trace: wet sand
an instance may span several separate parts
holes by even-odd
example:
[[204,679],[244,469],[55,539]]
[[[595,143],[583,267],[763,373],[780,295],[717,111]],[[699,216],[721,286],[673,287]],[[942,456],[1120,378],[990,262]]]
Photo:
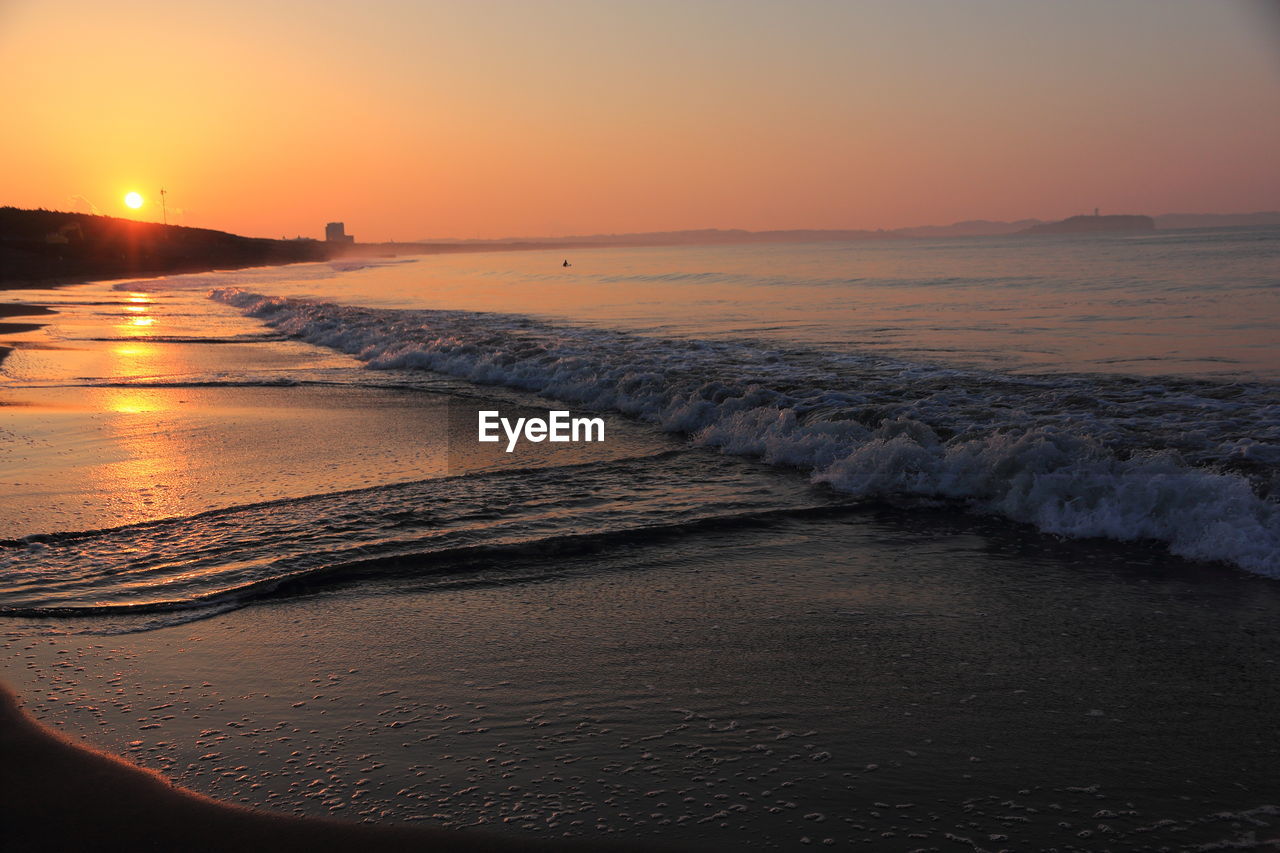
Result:
[[23,691],[36,717],[210,796],[283,813],[495,830],[518,835],[683,844],[693,849],[806,849],[810,844],[897,851],[950,845],[953,836],[981,849],[1199,849],[1212,843],[1269,850],[1280,838],[1280,738],[1273,710],[1280,702],[1280,591],[1268,580],[1151,556],[1142,549],[1060,542],[951,513],[852,512],[842,517],[796,520],[615,548],[600,554],[524,559],[538,571],[519,577],[517,557],[485,576],[434,577],[432,572],[344,585],[144,633],[113,634],[109,620],[8,620],[2,676]]
[[[20,303],[0,303],[0,318],[51,315],[56,313],[45,306]],[[41,327],[43,323],[16,323],[0,322],[0,336],[33,331]],[[0,337],[0,364],[4,361],[8,354],[12,351],[12,347],[4,343],[4,338]],[[0,291],[6,289],[0,286]]]
[[0,317],[53,315],[54,311],[46,306],[21,303],[0,303]]
[[235,851],[246,850],[317,851],[366,849],[392,851],[565,851],[597,849],[568,842],[546,843],[535,839],[501,838],[407,827],[376,826],[282,816],[229,805],[178,787],[165,777],[50,732],[21,711],[20,702],[7,687],[0,685],[0,810],[6,851],[129,850]]

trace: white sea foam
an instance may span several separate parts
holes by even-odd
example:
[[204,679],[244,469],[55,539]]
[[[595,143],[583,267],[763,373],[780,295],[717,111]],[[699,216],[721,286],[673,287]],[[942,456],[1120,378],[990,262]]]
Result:
[[522,389],[590,409],[618,411],[691,436],[698,443],[810,471],[814,479],[851,494],[885,498],[918,497],[949,499],[1065,536],[1160,540],[1175,554],[1196,559],[1225,561],[1260,574],[1280,577],[1280,504],[1276,460],[1280,458],[1280,393],[1273,385],[1075,376],[1012,376],[854,355],[768,349],[753,343],[652,338],[606,330],[550,325],[524,317],[463,312],[378,310],[264,296],[226,287],[211,294],[289,335],[355,355],[374,369],[426,369],[475,382]]

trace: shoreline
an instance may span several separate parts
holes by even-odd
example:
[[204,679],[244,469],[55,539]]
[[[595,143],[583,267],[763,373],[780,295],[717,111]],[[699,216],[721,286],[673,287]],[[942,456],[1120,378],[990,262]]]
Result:
[[[34,331],[42,327],[44,323],[22,322],[18,323],[4,322],[3,320],[12,317],[38,317],[51,316],[59,313],[47,306],[28,303],[0,303],[0,336]],[[13,350],[13,346],[0,343],[0,366]]]
[[[347,822],[280,815],[229,804],[185,789],[156,772],[147,770],[116,756],[73,741],[44,726],[23,709],[21,700],[6,684],[0,683],[0,749],[6,760],[0,763],[0,815],[5,826],[6,849],[15,851],[126,849],[181,849],[189,851],[223,851],[249,849],[288,851],[352,850],[360,846],[387,851],[451,850],[502,853],[509,851],[582,851],[601,848],[600,843],[552,842],[526,838],[504,838],[459,831]],[[640,849],[610,845],[609,849]]]
[[[319,263],[340,260],[346,257],[364,257],[360,255],[336,255],[328,258],[293,259],[276,262],[257,262],[241,264],[215,263],[190,263],[151,269],[139,269],[124,271],[103,269],[98,271],[65,275],[55,275],[8,280],[0,280],[0,295],[16,291],[48,289],[102,281],[125,280],[136,278],[152,278],[168,276],[291,265],[292,264]],[[0,312],[7,308],[8,304],[0,304]],[[23,307],[45,307],[28,304]],[[381,257],[376,254],[368,257]]]
[[105,281],[160,277],[303,264],[440,255],[475,254],[614,248],[660,248],[665,244],[530,243],[514,242],[489,244],[445,244],[380,243],[356,244],[314,258],[294,258],[275,261],[255,261],[246,263],[198,262],[129,270],[105,269],[67,275],[54,274],[0,280],[0,295],[13,291],[36,290]]

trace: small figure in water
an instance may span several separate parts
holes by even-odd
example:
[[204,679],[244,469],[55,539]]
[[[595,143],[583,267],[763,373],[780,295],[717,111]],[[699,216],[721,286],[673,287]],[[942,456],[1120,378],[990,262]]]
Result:
[[562,267],[570,267],[571,265],[570,263],[566,258],[563,262]]

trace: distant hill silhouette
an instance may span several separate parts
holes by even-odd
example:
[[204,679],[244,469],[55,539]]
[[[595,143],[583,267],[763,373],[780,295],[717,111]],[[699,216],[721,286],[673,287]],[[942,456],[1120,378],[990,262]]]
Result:
[[1035,225],[1041,224],[1042,220],[1034,219],[1024,219],[1010,222],[983,220],[968,220],[944,226],[924,226],[896,229],[889,233],[896,236],[925,238],[940,237],[995,236],[1015,233]]
[[529,237],[486,239],[477,238],[450,240],[445,239],[420,241],[417,245],[448,246],[446,245],[545,247],[599,247],[693,245],[713,245],[764,242],[812,242],[859,239],[872,239],[883,235],[883,231],[828,229],[803,229],[756,231],[737,229],[694,229],[688,230],[610,234],[579,235],[560,237]]
[[1016,233],[1026,235],[1049,235],[1127,232],[1143,232],[1155,230],[1155,222],[1151,217],[1142,215],[1094,215],[1074,216],[1061,221],[1034,225]]
[[167,225],[91,214],[0,207],[0,285],[124,277],[323,260],[333,257],[340,248],[318,241],[251,238],[209,229]]
[[[941,226],[919,226],[885,230],[847,229],[805,229],[754,231],[739,229],[696,229],[692,230],[584,235],[560,237],[513,237],[490,239],[433,239],[412,243],[391,244],[406,250],[411,246],[431,247],[431,251],[449,251],[468,246],[474,250],[552,248],[743,244],[747,243],[843,241],[894,238],[945,238],[1012,235],[1043,226],[1056,226],[1060,224],[1036,219],[1023,219],[1015,221],[969,220]],[[1154,217],[1154,227],[1162,229],[1280,225],[1280,211],[1239,214],[1170,214]],[[1095,217],[1106,221],[1108,225],[1120,217]],[[1090,216],[1071,219],[1096,219]],[[1150,221],[1151,217],[1135,217]],[[1136,227],[1146,228],[1144,222]],[[1099,223],[1091,223],[1096,229]]]
[[1166,214],[1154,217],[1157,229],[1201,228],[1215,227],[1270,226],[1280,225],[1280,210],[1263,212],[1228,214],[1188,214],[1184,213]]

